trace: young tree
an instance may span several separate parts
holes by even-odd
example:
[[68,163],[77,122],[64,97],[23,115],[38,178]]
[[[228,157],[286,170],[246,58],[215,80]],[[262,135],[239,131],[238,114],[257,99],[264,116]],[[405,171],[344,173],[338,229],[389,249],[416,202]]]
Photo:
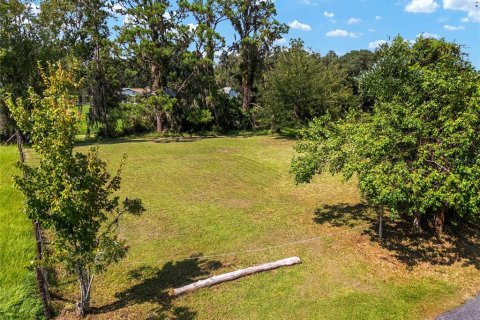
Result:
[[30,219],[39,221],[44,227],[52,230],[53,254],[50,258],[62,263],[68,271],[76,276],[80,289],[80,298],[77,304],[78,313],[83,316],[89,307],[91,287],[95,274],[103,271],[111,264],[125,256],[127,249],[125,241],[119,238],[115,231],[121,217],[125,214],[139,215],[144,211],[141,200],[126,198],[121,204],[119,197],[112,194],[120,189],[122,164],[113,178],[107,171],[106,164],[98,156],[98,150],[94,147],[86,154],[73,152],[75,136],[78,128],[78,114],[76,109],[74,93],[77,85],[72,72],[59,66],[55,68],[51,66],[48,71],[49,75],[44,74],[45,93],[41,96],[30,90],[27,101],[19,97],[15,103],[10,97],[7,101],[13,117],[21,129],[29,135],[34,149],[40,157],[40,164],[35,168],[23,163],[18,164],[24,175],[15,177],[16,186],[21,190],[25,197],[25,212]]
[[259,1],[241,0],[223,0],[225,13],[239,37],[232,47],[240,56],[240,68],[243,96],[243,110],[248,113],[251,102],[251,93],[254,87],[255,76],[261,69],[263,59],[275,40],[280,39],[282,34],[288,32],[288,26],[279,22],[275,19],[276,11],[274,1],[270,0]]
[[333,115],[339,115],[342,111],[345,112],[354,101],[352,91],[346,84],[346,75],[337,62],[325,64],[319,54],[307,52],[301,40],[292,40],[290,48],[279,53],[271,69],[264,74],[264,82],[261,87],[260,97],[269,123],[274,130],[285,128],[296,128],[304,126],[314,118],[321,116],[328,112]]
[[396,216],[404,215],[413,217],[414,226],[419,230],[422,217],[433,216],[434,225],[439,232],[443,230],[447,212],[460,217],[477,217],[480,210],[480,149],[480,76],[465,59],[458,45],[441,40],[420,38],[412,45],[398,36],[392,44],[383,46],[379,52],[379,59],[374,68],[361,78],[361,90],[375,101],[371,114],[358,114],[333,124],[326,118],[313,122],[306,133],[305,140],[296,147],[300,155],[295,158],[292,164],[298,182],[308,182],[314,174],[328,170],[333,173],[342,173],[347,179],[356,173],[362,194],[372,204],[385,206]]

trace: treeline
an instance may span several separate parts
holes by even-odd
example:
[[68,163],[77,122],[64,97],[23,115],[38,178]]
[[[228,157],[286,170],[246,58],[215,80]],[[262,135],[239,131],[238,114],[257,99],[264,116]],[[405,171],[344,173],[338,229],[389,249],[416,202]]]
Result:
[[[115,136],[140,132],[159,131],[188,132],[206,130],[222,131],[248,129],[278,129],[302,127],[311,120],[328,112],[335,114],[367,104],[359,94],[356,76],[373,65],[375,54],[366,50],[351,52],[339,58],[333,51],[323,57],[305,48],[301,40],[293,40],[288,48],[275,45],[289,29],[286,25],[276,20],[274,1],[222,0],[179,0],[175,2],[164,0],[120,0],[116,1],[96,0],[77,1],[69,0],[45,0],[36,5],[16,0],[0,0],[0,134],[4,140],[12,135],[15,127],[5,103],[6,96],[10,94],[14,99],[27,96],[29,87],[40,95],[45,88],[39,75],[49,62],[60,62],[67,66],[75,61],[81,66],[76,75],[79,82],[78,99],[79,111],[85,104],[90,106],[87,118],[89,130],[104,136]],[[235,40],[228,44],[219,30],[220,25],[229,25],[235,33]],[[144,93],[130,98],[122,96],[122,88],[142,88]]]

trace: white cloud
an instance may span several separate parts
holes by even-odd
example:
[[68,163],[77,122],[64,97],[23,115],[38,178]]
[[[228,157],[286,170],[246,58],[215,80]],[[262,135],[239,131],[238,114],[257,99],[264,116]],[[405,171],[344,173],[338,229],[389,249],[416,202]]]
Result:
[[432,33],[424,32],[420,34],[417,34],[416,37],[417,38],[421,37],[426,38],[433,38],[437,39],[441,37],[440,36],[436,34]]
[[327,32],[326,35],[328,37],[347,37],[349,34],[350,33],[345,30],[338,29]]
[[124,8],[121,4],[117,3],[115,4],[114,4],[112,8],[113,12],[118,12],[116,11],[124,10]]
[[340,29],[336,29],[328,32],[325,34],[327,37],[345,37],[358,38],[360,35],[356,33],[352,33],[345,30]]
[[324,11],[324,16],[330,18],[332,18],[336,15],[332,12],[330,12]]
[[347,20],[347,23],[350,24],[357,24],[361,22],[362,20],[358,18],[351,18]]
[[307,25],[309,24],[304,24],[296,20],[295,20],[289,24],[290,28],[299,30],[306,31],[306,32],[311,31],[311,26]]
[[478,7],[474,0],[443,0],[443,8],[446,9],[462,11],[467,12],[467,17],[462,18],[462,22],[480,22],[480,7]]
[[387,43],[387,41],[385,40],[375,40],[377,41],[370,42],[368,46],[368,48],[373,50],[376,49],[382,45]]
[[300,4],[301,3],[305,5],[312,6],[317,6],[317,3],[311,0],[300,0]]
[[377,20],[382,20],[382,17],[377,15],[375,18]]
[[431,13],[435,11],[439,5],[438,4],[435,0],[412,0],[406,5],[405,10],[405,11],[415,13]]
[[447,17],[440,17],[435,21],[438,23],[444,23],[448,21],[450,19]]
[[456,31],[465,29],[465,27],[461,25],[459,26],[444,25],[443,29],[450,31]]
[[368,31],[371,32],[375,32],[377,31],[373,28],[369,28]]

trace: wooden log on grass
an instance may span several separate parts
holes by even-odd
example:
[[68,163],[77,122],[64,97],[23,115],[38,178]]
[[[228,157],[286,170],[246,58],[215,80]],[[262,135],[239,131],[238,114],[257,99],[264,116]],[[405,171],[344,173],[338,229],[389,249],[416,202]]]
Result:
[[266,271],[286,266],[290,266],[301,263],[300,257],[291,257],[288,258],[247,268],[245,269],[241,269],[231,272],[215,276],[202,280],[196,282],[179,288],[174,288],[172,295],[177,296],[200,288],[212,286],[223,282],[230,281],[253,274],[260,272]]

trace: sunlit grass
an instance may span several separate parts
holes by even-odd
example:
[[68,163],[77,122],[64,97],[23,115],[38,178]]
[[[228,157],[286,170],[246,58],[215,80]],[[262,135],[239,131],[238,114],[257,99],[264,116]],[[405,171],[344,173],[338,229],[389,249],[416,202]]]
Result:
[[[99,144],[101,157],[108,162],[112,171],[116,169],[124,152],[128,158],[123,174],[122,196],[143,198],[147,210],[143,216],[126,218],[119,231],[122,238],[127,238],[130,250],[126,258],[96,279],[93,289],[93,313],[91,319],[389,319],[431,319],[460,303],[480,288],[480,274],[476,257],[466,250],[452,263],[430,263],[437,251],[427,251],[432,256],[422,257],[414,248],[406,247],[388,237],[396,234],[398,226],[388,222],[384,247],[375,239],[374,213],[360,205],[360,198],[354,181],[343,183],[337,177],[323,176],[315,178],[312,184],[295,186],[289,170],[293,141],[271,136],[204,138],[186,136],[182,138],[145,138],[110,140]],[[303,264],[256,275],[204,289],[173,299],[167,295],[170,289],[204,277],[295,255],[301,257]],[[75,318],[74,304],[78,290],[75,281],[59,271],[59,283],[53,290],[65,299],[55,303],[62,311],[61,319]],[[17,209],[8,214],[21,220],[28,243],[29,225]],[[19,193],[12,189],[8,202],[20,209]],[[314,237],[318,240],[292,245],[284,244]],[[84,152],[90,147],[84,144],[76,150]],[[6,152],[14,158],[13,149],[5,148]],[[16,246],[26,253],[31,248]],[[455,255],[459,248],[446,251]],[[26,270],[15,264],[16,270]]]
[[34,257],[34,241],[32,233],[32,225],[23,213],[20,192],[13,187],[12,175],[16,172],[13,165],[18,159],[17,149],[13,147],[0,147],[0,319],[33,319],[41,314],[41,306],[36,294],[35,279],[33,271],[27,268]]
[[[398,253],[384,248],[367,234],[373,230],[369,220],[373,213],[367,211],[363,218],[347,220],[340,226],[315,222],[315,210],[324,205],[338,206],[338,214],[356,214],[360,201],[355,182],[343,183],[336,177],[325,176],[318,178],[310,185],[294,186],[289,170],[293,142],[270,136],[195,139],[115,140],[99,145],[101,155],[115,170],[124,152],[129,156],[123,176],[123,195],[144,199],[147,211],[141,218],[127,218],[120,230],[121,236],[126,238],[131,248],[128,257],[98,279],[93,291],[94,319],[142,319],[146,318],[203,319],[429,319],[458,304],[480,287],[480,274],[473,264],[434,265],[421,261],[413,267],[396,258]],[[201,278],[294,255],[301,256],[303,264],[257,275],[205,289],[174,299],[167,297],[168,290]],[[312,237],[322,237],[316,241],[253,252],[243,252],[254,249],[273,246]],[[65,282],[58,290],[73,302],[76,286]],[[239,251],[233,255],[215,255]],[[88,145],[79,149],[85,151]]]

